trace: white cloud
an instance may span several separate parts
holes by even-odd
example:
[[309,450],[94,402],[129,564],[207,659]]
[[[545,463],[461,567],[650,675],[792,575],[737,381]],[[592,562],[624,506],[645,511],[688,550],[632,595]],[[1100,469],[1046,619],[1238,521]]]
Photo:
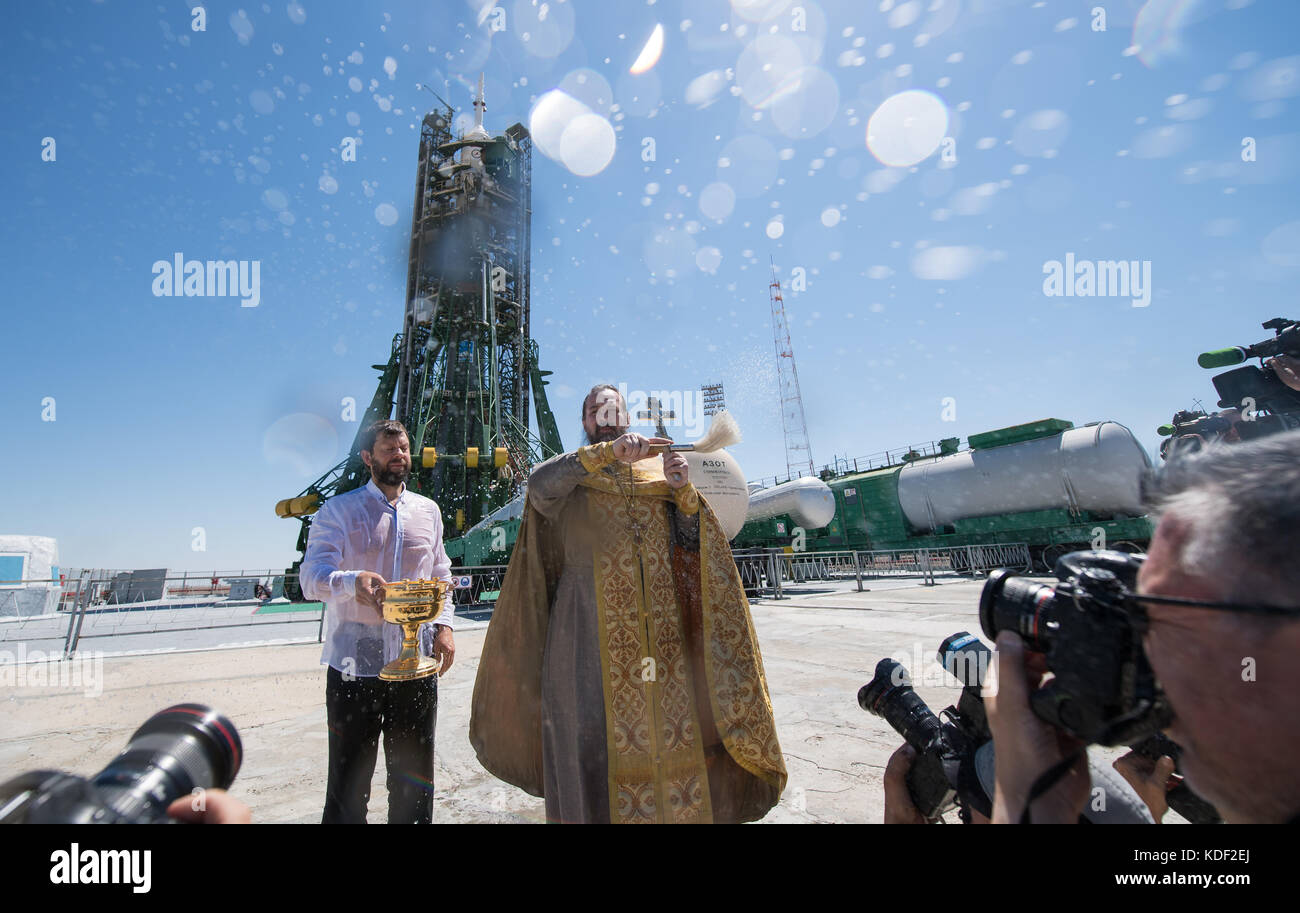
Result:
[[912,259],[911,264],[912,271],[918,278],[926,280],[952,280],[965,278],[978,269],[985,259],[983,248],[971,246],[943,246],[927,248],[918,252]]

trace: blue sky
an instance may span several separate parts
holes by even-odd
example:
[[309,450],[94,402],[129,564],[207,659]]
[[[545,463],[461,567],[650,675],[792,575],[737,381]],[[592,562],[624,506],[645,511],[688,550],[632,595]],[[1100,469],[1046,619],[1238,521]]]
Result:
[[[785,471],[768,296],[769,256],[787,282],[801,268],[807,288],[785,296],[816,463],[1043,418],[1122,421],[1153,451],[1156,426],[1197,399],[1214,406],[1210,374],[1195,365],[1197,351],[1264,339],[1261,320],[1298,314],[1300,171],[1300,5],[1284,0],[1017,2],[1010,0],[659,0],[655,3],[507,0],[482,12],[480,1],[206,3],[206,31],[192,31],[192,3],[107,1],[17,4],[7,14],[1,155],[6,216],[0,223],[8,292],[4,307],[0,532],[56,536],[62,565],[238,569],[286,565],[298,528],[272,511],[345,454],[357,429],[340,416],[343,396],[366,404],[401,320],[418,129],[432,86],[465,112],[479,71],[486,72],[489,129],[529,123],[557,157],[534,152],[532,320],[566,445],[577,446],[579,397],[595,381],[678,391],[721,380],[747,441],[733,452],[751,479]],[[261,303],[244,309],[234,297],[154,297],[152,264],[179,251],[188,258],[260,260]],[[1129,297],[1045,297],[1042,265],[1065,258],[1151,262],[1151,304],[1135,309]],[[573,110],[536,103],[556,88],[586,104],[580,138],[613,134],[612,159],[560,141]],[[660,24],[663,51],[645,73],[628,72]],[[358,138],[356,162],[341,161],[343,137]],[[941,420],[945,397],[955,400],[955,422]],[[1105,31],[1094,28],[1093,6],[1105,7]],[[54,161],[41,160],[45,137],[55,140]]]

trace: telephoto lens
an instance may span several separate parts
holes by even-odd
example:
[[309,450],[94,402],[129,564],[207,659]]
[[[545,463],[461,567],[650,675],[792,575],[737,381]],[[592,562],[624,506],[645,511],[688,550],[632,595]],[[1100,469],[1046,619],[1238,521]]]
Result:
[[108,807],[125,821],[164,821],[166,809],[171,802],[197,788],[228,788],[235,778],[242,760],[242,743],[236,729],[229,719],[208,707],[197,704],[178,704],[157,713],[137,729],[122,752],[92,780]]
[[953,807],[956,800],[961,759],[959,750],[950,741],[949,732],[954,738],[961,739],[952,726],[943,724],[914,690],[905,668],[893,659],[885,658],[878,662],[873,680],[858,690],[858,702],[863,709],[886,720],[918,754],[905,777],[909,796],[920,815],[927,820],[936,820]]
[[858,701],[861,709],[885,719],[918,753],[923,753],[942,736],[941,722],[912,687],[909,675],[901,664],[889,658],[883,658],[877,665],[873,679],[858,691]]
[[242,741],[230,719],[200,704],[178,704],[157,713],[136,730],[121,753],[91,780],[53,770],[31,771],[0,785],[0,823],[154,823],[170,821],[165,811],[172,802],[199,789],[230,788],[242,762]]

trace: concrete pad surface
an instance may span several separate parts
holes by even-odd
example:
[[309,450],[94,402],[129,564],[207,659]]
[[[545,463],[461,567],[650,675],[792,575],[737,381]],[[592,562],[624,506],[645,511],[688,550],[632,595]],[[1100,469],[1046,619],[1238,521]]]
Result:
[[[979,634],[977,607],[982,582],[948,580],[931,587],[887,581],[869,583],[871,591],[859,593],[851,582],[810,584],[786,592],[787,598],[751,603],[790,779],[780,803],[764,820],[771,823],[880,822],[883,814],[882,774],[888,757],[902,741],[884,721],[859,709],[855,696],[886,654],[906,665],[920,694],[936,713],[957,699],[960,689],[933,661],[940,641],[959,630]],[[214,707],[233,719],[243,739],[246,760],[231,792],[252,807],[256,822],[319,822],[326,784],[327,738],[324,702],[325,667],[319,665],[320,645],[312,644],[103,658],[99,689],[67,685],[20,679],[0,689],[0,768],[8,776],[38,768],[55,768],[90,776],[110,761],[145,718],[173,703],[197,701]],[[493,778],[478,764],[468,740],[469,705],[486,623],[466,622],[456,633],[456,664],[440,683],[436,739],[435,822],[542,822],[543,802]],[[371,822],[387,820],[382,745],[368,809]]]

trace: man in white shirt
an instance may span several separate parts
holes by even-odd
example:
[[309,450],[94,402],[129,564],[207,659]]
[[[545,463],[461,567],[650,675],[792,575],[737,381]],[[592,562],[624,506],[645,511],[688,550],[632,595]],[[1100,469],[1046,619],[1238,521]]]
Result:
[[[361,457],[372,473],[366,486],[327,499],[313,520],[300,575],[304,595],[326,603],[326,632],[321,662],[328,665],[326,695],[329,736],[329,777],[322,823],[365,823],[380,733],[384,736],[390,823],[430,823],[433,787],[433,752],[437,697],[437,675],[411,681],[383,681],[377,673],[400,652],[401,628],[382,621],[382,590],[388,582],[421,579],[451,580],[450,562],[443,547],[441,514],[436,502],[405,489],[411,465],[409,437],[401,422],[386,420],[370,424],[361,437]],[[444,674],[454,661],[453,604],[449,594],[440,615],[420,628],[420,653],[440,657]]]

